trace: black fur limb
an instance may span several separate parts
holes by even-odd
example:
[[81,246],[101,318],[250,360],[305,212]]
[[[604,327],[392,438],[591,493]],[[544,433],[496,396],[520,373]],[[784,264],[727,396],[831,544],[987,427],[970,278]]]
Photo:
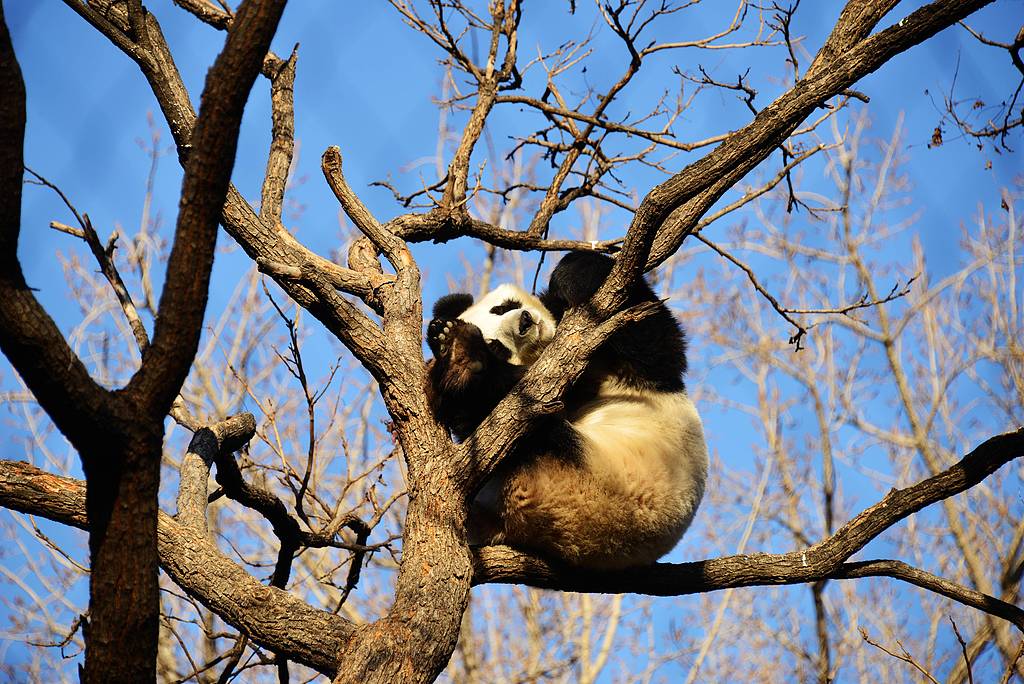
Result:
[[508,363],[507,358],[497,354],[484,339],[479,327],[457,319],[433,319],[428,326],[427,339],[434,356],[428,371],[427,393],[432,409],[439,420],[460,440],[467,438],[524,374],[526,368]]

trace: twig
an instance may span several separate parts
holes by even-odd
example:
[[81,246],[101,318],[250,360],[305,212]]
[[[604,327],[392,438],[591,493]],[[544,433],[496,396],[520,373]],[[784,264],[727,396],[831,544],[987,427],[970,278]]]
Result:
[[789,343],[795,345],[794,352],[803,349],[802,341],[811,326],[804,327],[789,315],[848,315],[852,311],[881,305],[908,295],[912,285],[920,274],[915,274],[901,287],[898,281],[886,296],[869,300],[867,293],[857,301],[849,304],[828,308],[797,309],[782,306],[779,302],[759,281],[751,268],[700,233],[695,233],[694,237],[742,270],[756,290],[767,300],[778,314],[798,330],[789,338]]
[[901,653],[896,653],[883,646],[879,643],[872,640],[864,628],[859,628],[864,641],[896,659],[907,663],[911,665],[916,669],[933,684],[939,684],[937,680],[917,662],[903,646],[901,642],[897,641],[897,645],[900,647]]
[[[81,227],[77,229],[56,221],[51,221],[52,228],[79,238],[85,241],[116,297],[124,315],[128,322],[140,353],[144,353],[149,348],[150,339],[132,298],[114,262],[113,254],[118,236],[116,231],[112,233],[107,245],[103,245],[87,213],[80,214],[65,194],[54,184],[33,170],[26,166],[25,170],[34,176],[39,184],[46,186],[56,192],[75,217]],[[199,422],[193,417],[180,393],[174,400],[168,413],[176,422],[190,431],[194,431],[199,428]]]
[[818,314],[822,315],[831,314],[848,315],[850,311],[877,306],[896,300],[909,294],[912,284],[919,278],[919,272],[909,279],[902,288],[898,281],[893,286],[889,293],[883,297],[869,300],[867,292],[856,302],[850,304],[832,308],[798,309],[785,308],[784,312],[795,314]]
[[30,640],[25,640],[29,645],[47,648],[60,648],[62,657],[69,657],[64,654],[64,649],[72,640],[79,629],[86,630],[88,626],[88,613],[80,614],[76,617],[68,628],[66,636],[60,642],[37,642]]
[[161,616],[165,626],[174,637],[178,644],[182,652],[185,656],[193,672],[200,672],[200,669],[193,659],[187,645],[177,632],[172,621],[165,616]]
[[1007,668],[1000,681],[1000,684],[1008,684],[1010,680],[1016,671],[1017,664],[1024,655],[1024,640],[1023,638],[1012,661]]
[[[359,580],[366,552],[371,549],[364,549],[354,551],[344,587],[335,608],[335,612],[339,612]],[[356,532],[357,538],[356,545],[365,547],[369,535],[373,528],[354,515],[348,515],[341,524]]]
[[217,684],[227,684],[232,677],[234,671],[244,652],[249,639],[245,634],[239,634],[237,640],[228,653],[228,661],[217,680]]
[[960,644],[962,653],[965,663],[968,680],[969,684],[973,684],[974,682],[970,658],[967,649],[967,645],[960,633],[960,632],[956,624],[951,615],[946,617],[948,617],[957,640]]
[[[315,408],[318,397],[322,394],[310,390],[299,345],[297,320],[286,315],[264,284],[262,289],[280,318],[284,321],[289,335],[289,359],[276,352],[288,371],[299,382],[305,400],[307,412],[307,458],[305,470],[298,491],[293,488],[289,477],[288,482],[295,496],[295,511],[308,526],[309,520],[304,508],[304,498],[313,469],[316,450]],[[326,385],[330,384],[330,378]]]
[[807,333],[807,329],[790,316],[788,310],[782,307],[777,300],[757,279],[751,268],[699,233],[695,233],[694,237],[709,247],[714,251],[738,267],[746,274],[748,279],[754,287],[771,305],[780,316],[796,328],[796,332],[789,338],[789,343],[794,345],[794,352],[799,351],[803,348],[801,344],[804,337]]

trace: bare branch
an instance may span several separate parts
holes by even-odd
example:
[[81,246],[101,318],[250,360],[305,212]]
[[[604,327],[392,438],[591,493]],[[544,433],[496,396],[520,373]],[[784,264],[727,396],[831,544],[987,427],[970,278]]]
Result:
[[419,242],[430,240],[437,242],[445,242],[463,236],[470,236],[484,241],[495,246],[507,249],[551,251],[590,250],[605,253],[613,253],[617,251],[623,239],[592,241],[548,239],[528,236],[525,232],[503,229],[486,222],[474,219],[456,226],[445,223],[432,215],[406,214],[395,218],[385,226],[408,242]]
[[789,338],[789,343],[794,345],[794,352],[802,349],[801,343],[803,338],[807,333],[807,329],[790,316],[790,311],[780,305],[778,301],[758,280],[752,269],[747,265],[699,233],[695,233],[695,238],[706,245],[721,256],[735,265],[745,273],[752,286],[767,300],[778,314],[791,325],[796,328],[796,332]]
[[221,456],[229,458],[232,452],[242,448],[254,436],[256,426],[254,417],[248,413],[242,413],[210,426],[197,430],[193,436],[180,468],[177,519],[180,523],[204,535],[208,533],[206,520],[207,486],[210,465]]
[[1024,653],[1024,639],[1022,639],[1020,644],[1013,659],[1009,664],[1003,676],[1000,681],[1000,684],[1008,684],[1008,683],[1016,671],[1017,665]]
[[175,4],[189,12],[205,23],[221,30],[227,30],[229,27],[233,18],[230,14],[212,4],[209,0],[174,0]]
[[594,127],[599,128],[612,132],[621,133],[646,139],[668,148],[684,151],[691,151],[719,143],[729,135],[725,133],[692,142],[681,142],[669,133],[664,131],[658,132],[649,131],[602,118],[598,116],[555,106],[541,100],[518,95],[500,95],[497,99],[497,103],[525,104],[550,115],[574,119]]
[[260,5],[251,0],[241,6],[223,51],[211,69],[203,96],[201,111],[190,141],[192,151],[186,166],[174,244],[169,259],[151,346],[143,356],[142,366],[125,388],[127,397],[154,415],[164,415],[181,387],[193,360],[201,331],[220,215],[233,166],[239,128],[245,104],[284,7],[284,0],[264,0]]
[[322,155],[322,169],[326,179],[342,207],[356,226],[391,263],[398,273],[404,271],[411,261],[407,247],[385,227],[381,225],[347,184],[342,171],[342,158],[338,146],[331,146]]
[[828,538],[806,549],[782,554],[753,554],[678,564],[660,563],[645,569],[634,569],[627,572],[589,573],[585,576],[507,547],[487,547],[477,550],[473,583],[518,583],[567,591],[612,593],[627,592],[657,595],[681,595],[735,587],[806,583],[849,574],[854,577],[858,571],[884,570],[885,574],[909,581],[1008,620],[1024,633],[1024,610],[940,579],[894,561],[872,561],[864,565],[843,563],[885,530],[918,510],[971,488],[1006,463],[1024,455],[1024,427],[989,439],[947,470],[903,490],[892,490],[878,503],[863,511]]
[[283,62],[271,78],[272,138],[261,196],[260,218],[280,224],[284,197],[292,162],[294,147],[294,110],[293,95],[297,54],[297,45],[288,60]]
[[850,579],[879,576],[893,577],[941,595],[962,604],[1001,618],[1015,625],[1020,631],[1024,632],[1024,610],[1014,605],[929,573],[897,560],[873,560],[859,562],[845,563],[831,577],[835,579]]
[[[210,538],[160,512],[157,530],[161,565],[176,584],[235,627],[243,631],[257,643],[285,654],[291,659],[332,677],[337,665],[336,654],[344,641],[353,634],[354,628],[348,621],[332,613],[315,609],[280,589],[264,586],[221,553]],[[85,484],[78,480],[49,474],[25,463],[0,460],[0,505],[83,529],[90,529],[85,512]]]
[[969,684],[974,684],[974,681],[970,657],[968,653],[967,645],[960,633],[955,621],[953,620],[952,616],[948,616],[955,635],[960,645],[967,673]]
[[[144,14],[146,29],[138,44],[128,37],[127,18],[119,14],[115,5],[105,13],[78,0],[64,0],[68,5],[102,33],[136,62],[148,80],[176,143],[182,163],[189,153],[196,117],[187,92],[155,16],[151,13]],[[331,287],[362,296],[371,295],[380,284],[338,266],[302,246],[280,225],[262,221],[233,185],[229,185],[221,219],[226,230],[243,248],[251,258],[316,271],[318,277],[326,279]],[[293,299],[315,313],[320,310],[317,298],[310,289],[284,276],[277,281]]]
[[900,653],[896,653],[877,642],[872,640],[865,629],[861,628],[861,633],[865,642],[877,648],[888,655],[898,660],[908,663],[924,676],[927,680],[933,684],[940,684],[937,680],[915,660],[898,640],[897,644],[900,648]]

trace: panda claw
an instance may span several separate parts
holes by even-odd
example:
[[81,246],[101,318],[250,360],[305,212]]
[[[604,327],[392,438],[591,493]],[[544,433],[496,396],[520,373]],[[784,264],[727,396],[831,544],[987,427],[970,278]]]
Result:
[[428,325],[427,336],[428,345],[434,353],[436,358],[447,356],[451,349],[451,344],[453,337],[453,331],[456,325],[456,321],[441,319],[432,319]]
[[450,339],[451,325],[447,321],[442,329],[438,334],[437,338],[440,344],[440,350],[443,355],[447,355],[450,345]]

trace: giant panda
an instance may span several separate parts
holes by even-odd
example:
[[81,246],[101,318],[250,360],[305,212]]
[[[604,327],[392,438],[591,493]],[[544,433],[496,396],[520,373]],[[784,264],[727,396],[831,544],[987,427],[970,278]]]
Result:
[[[618,569],[652,563],[673,548],[692,521],[704,492],[708,459],[701,420],[684,387],[685,343],[683,331],[668,309],[642,278],[628,294],[624,307],[654,301],[655,313],[616,332],[592,355],[581,378],[565,393],[563,411],[545,419],[509,454],[474,499],[468,527],[471,544],[507,544],[582,568]],[[475,302],[471,294],[449,294],[436,302],[426,338],[434,357],[430,363],[426,390],[434,413],[457,439],[465,441],[540,355],[567,309],[586,303],[611,271],[612,258],[595,253],[577,252],[564,256],[552,273],[547,290],[537,297],[514,285],[501,285]]]

